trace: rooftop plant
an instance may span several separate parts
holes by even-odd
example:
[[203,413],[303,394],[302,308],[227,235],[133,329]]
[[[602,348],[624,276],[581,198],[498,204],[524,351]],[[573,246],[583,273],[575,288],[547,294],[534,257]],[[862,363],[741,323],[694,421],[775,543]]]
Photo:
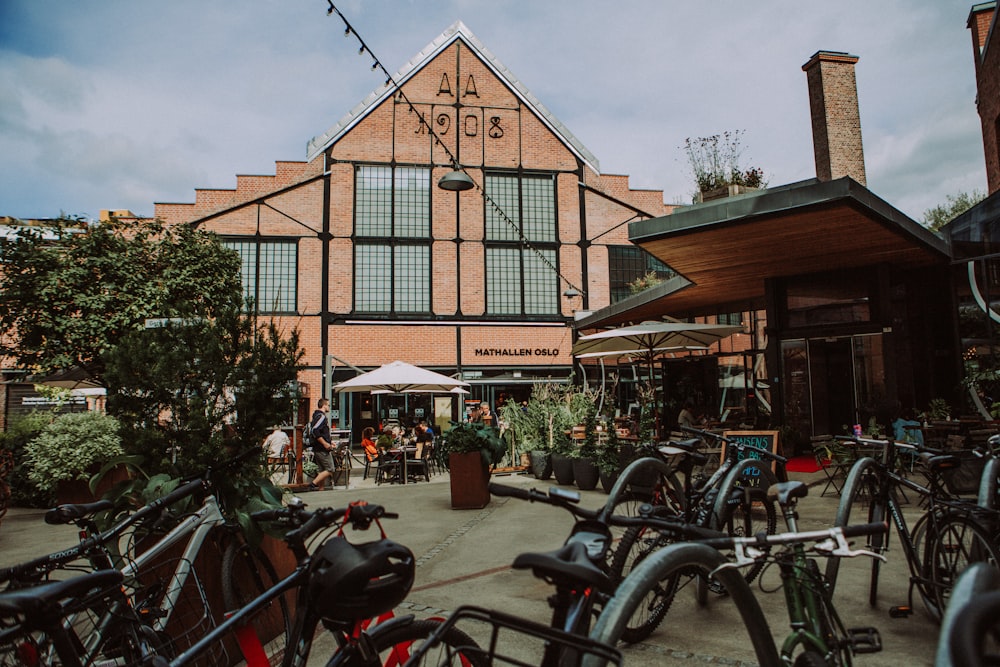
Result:
[[741,144],[742,129],[713,135],[708,137],[690,138],[685,139],[683,148],[688,158],[699,192],[705,192],[713,189],[730,185],[742,185],[753,188],[766,187],[767,183],[762,169],[755,167],[747,167],[742,164],[744,148]]

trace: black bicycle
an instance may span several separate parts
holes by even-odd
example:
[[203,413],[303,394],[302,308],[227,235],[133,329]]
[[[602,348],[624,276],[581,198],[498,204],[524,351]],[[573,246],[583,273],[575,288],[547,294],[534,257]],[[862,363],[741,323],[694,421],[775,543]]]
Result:
[[[912,612],[912,595],[915,588],[928,612],[934,620],[939,620],[947,604],[951,589],[959,575],[970,563],[987,562],[994,566],[1000,565],[1000,553],[993,535],[981,518],[986,510],[980,510],[974,501],[955,499],[942,488],[941,475],[961,464],[957,456],[946,454],[925,454],[923,463],[929,485],[923,486],[897,472],[895,464],[898,449],[914,447],[904,443],[863,438],[843,438],[862,445],[882,448],[881,460],[863,456],[854,464],[845,482],[835,521],[838,526],[848,525],[855,504],[861,501],[868,502],[868,521],[873,522],[892,521],[896,528],[910,572],[910,599],[907,604],[891,608],[890,615],[905,616]],[[900,508],[896,490],[903,488],[916,492],[926,504],[926,510],[910,530]],[[879,575],[881,560],[872,560],[868,602],[873,606],[877,604]],[[874,534],[868,548],[877,553],[884,553],[888,548],[887,536]],[[839,567],[839,559],[829,559],[825,574],[831,586],[835,588]]]

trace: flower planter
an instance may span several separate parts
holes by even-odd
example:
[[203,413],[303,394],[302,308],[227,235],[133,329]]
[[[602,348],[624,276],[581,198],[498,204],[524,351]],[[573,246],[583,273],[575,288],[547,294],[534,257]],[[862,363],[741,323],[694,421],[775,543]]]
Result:
[[129,479],[128,469],[123,466],[107,471],[98,484],[95,492],[91,492],[89,486],[89,480],[62,480],[57,482],[55,495],[57,504],[75,504],[90,503],[101,498],[118,483]]
[[572,459],[572,469],[575,482],[577,486],[580,490],[591,490],[595,489],[599,481],[599,471],[593,459],[588,457],[582,457]]
[[452,509],[479,509],[485,507],[490,502],[490,493],[488,487],[490,475],[488,466],[483,462],[482,455],[478,452],[450,453],[449,458],[449,466]]
[[535,478],[541,480],[547,480],[551,478],[552,474],[552,466],[551,457],[547,451],[543,450],[533,450],[530,452],[531,466],[531,471]]
[[558,484],[562,486],[570,486],[574,484],[573,463],[573,459],[565,455],[554,453],[551,456],[552,470]]
[[599,475],[601,487],[605,493],[610,493],[619,476],[620,471],[615,471],[611,473],[605,473],[604,471],[600,471]]

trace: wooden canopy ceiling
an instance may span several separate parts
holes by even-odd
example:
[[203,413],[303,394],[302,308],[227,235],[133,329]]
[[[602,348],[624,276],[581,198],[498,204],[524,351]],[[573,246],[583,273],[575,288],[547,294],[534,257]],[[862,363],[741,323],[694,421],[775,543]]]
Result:
[[577,321],[580,329],[654,319],[667,315],[682,317],[736,310],[741,306],[759,307],[763,303],[765,279],[885,264],[906,270],[949,262],[948,247],[944,240],[882,201],[854,181],[847,178],[827,182],[811,181],[682,210],[671,215],[630,225],[630,239],[683,276],[665,289],[643,293]]

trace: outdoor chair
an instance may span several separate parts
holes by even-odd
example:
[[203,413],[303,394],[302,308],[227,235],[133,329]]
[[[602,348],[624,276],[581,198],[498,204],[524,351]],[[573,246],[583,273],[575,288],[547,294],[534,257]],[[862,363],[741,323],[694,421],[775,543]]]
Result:
[[821,493],[821,497],[825,496],[831,489],[836,495],[840,495],[848,472],[855,461],[855,456],[850,447],[839,444],[830,434],[811,437],[811,444],[817,464],[824,473],[826,478],[826,485]]
[[407,475],[412,478],[423,476],[426,481],[430,482],[429,463],[429,458],[433,448],[430,444],[425,444],[422,449],[420,458],[410,459],[407,460]]
[[379,485],[387,481],[391,481],[399,476],[400,470],[400,461],[395,457],[386,453],[382,453],[377,460],[377,466],[375,476],[375,483]]

